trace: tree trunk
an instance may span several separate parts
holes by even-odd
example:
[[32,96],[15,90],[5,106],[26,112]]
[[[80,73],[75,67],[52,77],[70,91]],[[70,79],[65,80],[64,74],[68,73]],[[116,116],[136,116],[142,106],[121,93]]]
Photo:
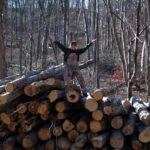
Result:
[[1,15],[4,13],[4,4],[5,4],[4,0],[1,0],[0,3],[0,79],[5,77],[7,74],[7,69],[5,55],[6,55],[4,41],[4,29],[3,24],[4,20],[3,16],[5,15]]

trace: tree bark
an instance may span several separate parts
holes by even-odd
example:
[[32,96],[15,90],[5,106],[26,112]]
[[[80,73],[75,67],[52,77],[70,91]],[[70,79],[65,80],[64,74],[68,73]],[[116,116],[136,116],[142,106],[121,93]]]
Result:
[[3,15],[4,17],[4,10],[5,4],[4,6],[5,2],[6,1],[2,0],[0,2],[0,79],[5,77],[7,74],[7,73],[6,58],[5,60],[6,55],[5,57],[6,54],[4,40],[4,25],[3,27],[4,20]]
[[138,114],[139,118],[145,125],[150,126],[150,114],[146,107],[142,104],[140,103],[139,102],[135,97],[131,97],[130,100],[131,105],[133,106]]

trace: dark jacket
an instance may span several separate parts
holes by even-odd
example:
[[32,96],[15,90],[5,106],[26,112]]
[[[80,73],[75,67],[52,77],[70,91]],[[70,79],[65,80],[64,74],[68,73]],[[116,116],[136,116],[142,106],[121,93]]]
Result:
[[74,50],[70,48],[68,48],[63,45],[57,41],[53,42],[64,52],[64,62],[67,62],[67,60],[69,56],[71,53],[75,53],[77,56],[77,61],[79,61],[79,58],[80,54],[84,53],[92,44],[92,42],[88,44],[87,45],[86,47],[79,49]]

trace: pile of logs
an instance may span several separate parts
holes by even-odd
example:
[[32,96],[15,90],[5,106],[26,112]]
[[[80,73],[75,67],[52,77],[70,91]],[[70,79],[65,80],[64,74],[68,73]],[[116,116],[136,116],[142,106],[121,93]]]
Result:
[[19,77],[17,79],[9,81],[0,86],[0,150],[20,150],[24,149],[31,150],[101,150],[109,150],[113,149],[118,150],[135,150],[148,149],[148,145],[150,145],[150,103],[146,103],[133,97],[128,101],[115,98],[109,98],[104,96],[102,90],[98,89],[90,93],[88,97],[83,97],[79,87],[76,85],[70,85],[70,89],[66,92],[63,80],[62,79],[62,65],[57,68],[52,68],[43,72],[37,73],[31,75]]

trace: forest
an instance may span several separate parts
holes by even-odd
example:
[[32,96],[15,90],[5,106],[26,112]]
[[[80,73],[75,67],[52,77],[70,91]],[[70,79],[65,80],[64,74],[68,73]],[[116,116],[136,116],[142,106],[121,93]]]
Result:
[[123,75],[122,79],[125,83],[127,87],[127,96],[131,98],[132,92],[132,87],[134,84],[138,86],[145,82],[145,90],[147,93],[147,99],[150,92],[149,81],[150,80],[148,75],[150,70],[149,63],[149,29],[150,24],[149,20],[150,12],[150,4],[149,0],[91,0],[37,0],[1,0],[0,5],[1,18],[0,35],[1,50],[0,53],[0,79],[13,74],[22,74],[28,71],[45,69],[50,66],[62,63],[62,54],[59,50],[52,42],[56,40],[67,46],[73,40],[77,41],[79,47],[83,47],[93,39],[97,39],[93,46],[82,56],[81,61],[92,59],[94,60],[94,65],[88,71],[87,81],[93,78],[97,79],[92,83],[97,87],[102,87],[100,80],[104,73],[113,75],[116,68],[122,71]]

